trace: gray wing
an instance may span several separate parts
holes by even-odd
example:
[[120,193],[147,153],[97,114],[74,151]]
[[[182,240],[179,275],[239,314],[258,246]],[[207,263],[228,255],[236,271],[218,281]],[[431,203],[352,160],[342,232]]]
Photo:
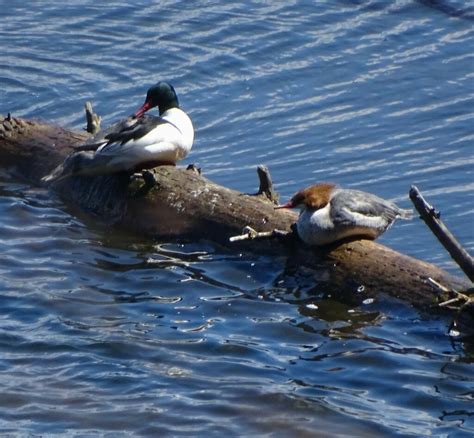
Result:
[[92,137],[88,138],[85,142],[78,146],[74,148],[74,152],[83,151],[94,151],[108,142],[107,137],[115,132],[121,132],[121,131],[133,128],[136,124],[137,120],[134,116],[130,116],[117,122],[105,129],[101,130],[96,134]]
[[403,211],[391,202],[383,199],[371,194],[356,190],[343,190],[335,194],[331,200],[331,218],[336,225],[347,226],[365,226],[384,230],[389,227],[397,217],[403,215]]
[[167,123],[163,118],[146,115],[138,119],[133,116],[124,119],[116,123],[104,130],[97,133],[94,137],[90,138],[80,145],[74,148],[74,152],[83,151],[95,151],[102,146],[102,151],[103,150],[116,143],[120,146],[131,140],[135,140],[143,136],[160,124]]
[[136,140],[144,136],[160,124],[169,123],[160,117],[148,116],[144,116],[138,119],[135,119],[135,122],[121,127],[121,128],[113,131],[109,133],[104,137],[107,142],[101,151],[108,149],[111,145],[116,144],[123,145],[132,140]]

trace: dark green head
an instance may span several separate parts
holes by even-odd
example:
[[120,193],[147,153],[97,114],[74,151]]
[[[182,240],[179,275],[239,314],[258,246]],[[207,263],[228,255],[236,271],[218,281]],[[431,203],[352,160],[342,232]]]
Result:
[[166,111],[171,108],[179,107],[178,98],[174,89],[172,85],[167,82],[160,81],[148,90],[145,102],[141,108],[136,112],[135,117],[139,118],[149,110],[155,107],[159,107],[159,114],[162,115]]

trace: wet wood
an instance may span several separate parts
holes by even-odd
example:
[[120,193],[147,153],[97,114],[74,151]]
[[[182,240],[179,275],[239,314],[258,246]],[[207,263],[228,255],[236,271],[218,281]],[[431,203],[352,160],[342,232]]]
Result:
[[[298,215],[292,211],[274,209],[274,204],[263,189],[263,195],[248,195],[218,185],[201,175],[194,169],[187,170],[169,166],[163,166],[131,179],[126,175],[67,178],[50,186],[64,202],[109,224],[145,236],[161,239],[184,241],[202,239],[209,240],[235,251],[249,251],[278,256],[285,256],[289,267],[305,265],[314,269],[316,285],[336,293],[354,296],[357,300],[383,293],[399,298],[425,311],[442,311],[438,303],[450,299],[448,295],[431,284],[428,277],[450,289],[462,290],[469,286],[464,281],[433,265],[399,253],[375,242],[364,240],[355,241],[323,249],[306,248],[291,232],[288,236],[255,241],[230,242],[228,238],[242,233],[243,227],[248,226],[259,232],[278,230],[289,231]],[[63,160],[65,156],[87,138],[87,134],[74,132],[44,123],[9,118],[0,123],[0,165],[34,184],[41,184],[41,179]]]

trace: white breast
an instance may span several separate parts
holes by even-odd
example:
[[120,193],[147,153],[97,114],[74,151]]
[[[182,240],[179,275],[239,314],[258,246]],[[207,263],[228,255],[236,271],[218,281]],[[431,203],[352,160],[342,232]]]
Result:
[[181,151],[184,156],[179,159],[182,159],[188,154],[192,147],[194,139],[194,131],[192,123],[189,117],[185,112],[178,108],[172,108],[164,113],[162,116],[163,119],[168,121],[178,129],[180,135],[176,140],[177,145]]
[[323,245],[335,240],[332,237],[334,233],[334,225],[329,215],[330,209],[330,204],[327,204],[324,208],[314,211],[304,207],[301,211],[297,224],[297,231],[300,238],[309,245]]
[[124,147],[122,153],[130,153],[130,155],[137,155],[137,160],[149,160],[178,161],[184,159],[192,148],[194,133],[192,122],[185,112],[178,108],[173,108],[163,113],[162,118],[171,123],[159,125],[144,136],[134,141],[128,142]]

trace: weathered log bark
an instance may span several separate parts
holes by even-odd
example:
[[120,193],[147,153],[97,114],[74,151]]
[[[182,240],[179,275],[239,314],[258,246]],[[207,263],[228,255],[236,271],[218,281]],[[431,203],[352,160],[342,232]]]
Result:
[[[67,203],[96,216],[106,222],[141,235],[170,240],[206,239],[240,251],[244,249],[274,255],[286,255],[295,265],[302,264],[318,269],[316,281],[323,283],[333,290],[363,298],[383,293],[402,299],[423,310],[440,310],[438,303],[451,297],[433,286],[427,279],[432,278],[449,289],[464,289],[470,286],[466,282],[449,274],[433,265],[396,252],[380,244],[366,240],[355,241],[324,249],[308,248],[294,239],[275,239],[230,243],[228,238],[240,233],[244,226],[249,226],[258,231],[269,231],[274,229],[289,230],[298,215],[290,210],[274,210],[274,205],[265,194],[257,196],[243,194],[215,184],[196,172],[168,166],[153,169],[148,178],[138,178],[130,182],[128,175],[68,178],[53,184],[51,188]],[[34,184],[42,184],[40,179],[56,166],[78,145],[88,137],[86,133],[77,133],[44,123],[9,118],[0,123],[0,163]]]

